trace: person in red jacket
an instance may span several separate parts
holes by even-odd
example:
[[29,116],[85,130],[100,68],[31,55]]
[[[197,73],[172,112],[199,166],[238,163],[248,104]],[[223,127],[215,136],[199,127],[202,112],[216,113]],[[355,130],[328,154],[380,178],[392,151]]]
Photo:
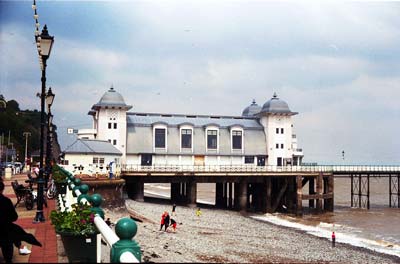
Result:
[[165,219],[166,215],[167,212],[163,212],[162,217],[161,215],[160,227],[160,231],[161,231],[165,223]]
[[335,240],[336,238],[334,230],[332,233],[332,247],[335,247]]

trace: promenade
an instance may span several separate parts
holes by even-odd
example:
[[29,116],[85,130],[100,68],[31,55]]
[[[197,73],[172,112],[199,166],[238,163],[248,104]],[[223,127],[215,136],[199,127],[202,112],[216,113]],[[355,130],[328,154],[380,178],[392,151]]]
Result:
[[[42,223],[33,223],[36,213],[36,202],[34,208],[31,210],[27,210],[23,202],[19,203],[16,209],[19,217],[16,223],[22,227],[28,232],[32,234],[42,243],[42,247],[33,246],[23,241],[22,244],[27,246],[32,251],[31,254],[25,255],[20,255],[17,248],[14,247],[13,263],[55,263],[64,262],[58,256],[57,237],[54,228],[51,224],[49,216],[51,211],[55,209],[55,200],[47,200],[48,207],[43,206],[46,221]],[[3,178],[5,185],[4,195],[10,198],[15,205],[17,199],[11,185],[12,181],[16,180],[20,183],[26,185],[25,180],[28,179],[26,174],[19,174],[17,175],[13,175],[11,179],[7,179]],[[0,264],[5,262],[0,249]]]

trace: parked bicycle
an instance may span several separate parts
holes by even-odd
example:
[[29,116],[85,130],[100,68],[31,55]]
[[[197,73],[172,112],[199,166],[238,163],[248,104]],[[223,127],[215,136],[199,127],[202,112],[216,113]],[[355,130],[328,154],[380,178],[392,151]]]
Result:
[[55,184],[53,179],[51,179],[50,183],[47,190],[46,195],[48,199],[54,199],[57,195],[56,185]]

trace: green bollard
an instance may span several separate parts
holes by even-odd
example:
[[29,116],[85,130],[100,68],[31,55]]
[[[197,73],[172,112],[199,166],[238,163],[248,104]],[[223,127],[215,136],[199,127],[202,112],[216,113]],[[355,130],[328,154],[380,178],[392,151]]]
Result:
[[73,197],[77,197],[76,193],[75,192],[76,189],[79,189],[79,187],[81,184],[81,180],[79,178],[75,178],[74,181],[73,180],[75,186],[72,190]]
[[141,252],[140,247],[137,242],[132,239],[137,234],[137,224],[132,219],[128,218],[123,218],[118,221],[115,227],[115,231],[120,240],[113,244],[111,249],[110,260],[113,263],[120,263],[120,256],[125,252],[131,252],[141,263]]
[[79,195],[77,199],[78,203],[81,203],[81,201],[84,197],[86,199],[89,204],[91,199],[91,198],[89,194],[88,195],[89,187],[87,184],[83,184],[79,186],[79,189],[81,193],[81,195]]
[[99,214],[99,215],[103,220],[104,218],[104,211],[100,208],[102,201],[102,196],[99,194],[93,194],[90,198],[90,202],[92,206],[90,209],[94,214]]

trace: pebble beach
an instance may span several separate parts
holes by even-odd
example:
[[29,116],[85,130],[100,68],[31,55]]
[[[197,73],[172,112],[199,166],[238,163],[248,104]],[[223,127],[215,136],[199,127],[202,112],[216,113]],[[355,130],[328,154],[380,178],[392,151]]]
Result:
[[[127,199],[124,206],[119,208],[105,209],[106,217],[110,217],[111,221],[115,223],[121,218],[131,216],[137,220],[138,232],[134,238],[139,244],[142,250],[142,262],[163,263],[167,262],[190,263],[336,263],[400,263],[400,258],[366,249],[338,243],[333,248],[330,238],[322,238],[313,236],[297,230],[278,226],[251,218],[251,214],[243,214],[239,212],[209,208],[201,208],[202,216],[196,216],[196,209],[183,206],[177,206],[175,219],[178,224],[175,233],[170,226],[166,231],[160,231],[160,222],[162,213],[167,210],[171,216],[172,205],[168,204],[148,202],[139,202]],[[103,247],[104,261],[109,261],[107,253],[107,247]]]

